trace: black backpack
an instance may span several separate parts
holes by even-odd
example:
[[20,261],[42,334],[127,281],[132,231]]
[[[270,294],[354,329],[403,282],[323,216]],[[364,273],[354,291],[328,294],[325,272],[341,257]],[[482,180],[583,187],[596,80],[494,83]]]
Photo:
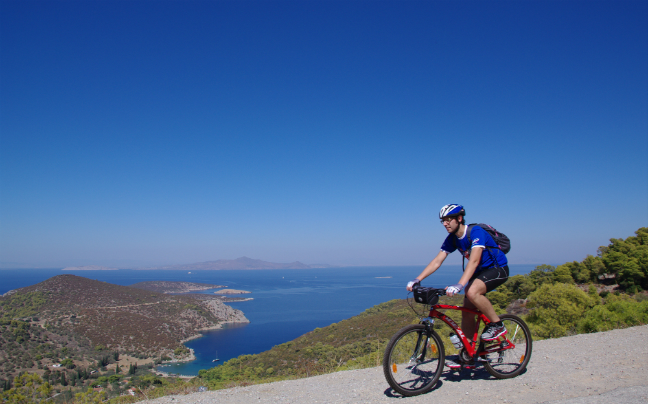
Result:
[[[472,244],[471,233],[472,228],[476,225],[480,227],[490,234],[493,239],[498,246],[500,251],[506,254],[510,251],[510,239],[504,234],[498,231],[491,226],[483,223],[474,223],[467,226],[467,235],[470,246]],[[486,246],[492,256],[492,251],[490,251],[493,247]],[[458,247],[455,237],[455,247],[459,248]],[[465,255],[464,260],[465,262]]]
[[[470,245],[472,243],[471,236],[471,229],[476,225],[480,227],[490,234],[493,239],[503,253],[506,254],[510,251],[510,239],[504,234],[498,231],[491,226],[483,223],[474,223],[468,225],[467,234],[468,240]],[[485,247],[488,248],[493,248],[491,247]]]

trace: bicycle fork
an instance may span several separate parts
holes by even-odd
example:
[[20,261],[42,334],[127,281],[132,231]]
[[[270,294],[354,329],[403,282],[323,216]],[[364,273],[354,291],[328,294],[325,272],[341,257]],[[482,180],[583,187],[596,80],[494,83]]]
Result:
[[425,326],[425,330],[419,332],[417,341],[413,355],[410,358],[409,365],[421,363],[425,357],[427,352],[428,342],[430,338],[434,319],[427,317],[420,322]]

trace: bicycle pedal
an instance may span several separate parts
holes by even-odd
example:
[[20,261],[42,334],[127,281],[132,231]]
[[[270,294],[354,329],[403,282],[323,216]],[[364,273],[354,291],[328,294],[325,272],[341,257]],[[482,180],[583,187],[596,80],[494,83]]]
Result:
[[452,370],[457,370],[461,369],[462,365],[458,363],[454,362],[446,361],[445,366],[451,369]]
[[470,370],[475,369],[476,365],[474,364],[454,363],[454,362],[451,364],[446,362],[445,366],[451,369],[452,370],[459,370],[466,369]]

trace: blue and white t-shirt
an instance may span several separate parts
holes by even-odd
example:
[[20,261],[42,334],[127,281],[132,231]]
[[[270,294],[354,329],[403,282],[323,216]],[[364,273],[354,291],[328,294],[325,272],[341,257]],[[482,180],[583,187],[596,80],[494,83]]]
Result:
[[470,246],[467,234],[467,227],[462,237],[460,238],[453,234],[449,234],[442,245],[441,250],[449,254],[455,251],[458,247],[463,256],[468,260],[470,257],[470,252],[473,247],[493,247],[491,248],[484,248],[482,252],[480,264],[476,271],[477,272],[483,269],[489,268],[497,265],[501,267],[508,264],[505,254],[500,250],[491,236],[479,226],[476,225],[471,228],[471,236],[472,242]]

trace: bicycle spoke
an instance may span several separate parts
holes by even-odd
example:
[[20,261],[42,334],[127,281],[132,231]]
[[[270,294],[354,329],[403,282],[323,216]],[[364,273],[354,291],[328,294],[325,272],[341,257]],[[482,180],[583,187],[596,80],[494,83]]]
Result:
[[501,315],[502,321],[510,332],[495,344],[489,345],[485,357],[487,361],[484,364],[485,368],[494,376],[498,378],[507,378],[516,376],[524,370],[530,358],[532,343],[530,332],[522,320],[515,316],[511,315]]
[[512,340],[515,340],[517,334],[519,330],[519,326],[517,323],[516,326],[515,332],[513,336]]
[[421,325],[408,326],[401,330],[389,343],[386,350],[383,365],[385,376],[391,387],[396,391],[406,396],[421,394],[432,388],[438,379],[443,368],[443,348],[439,337],[434,333],[428,338],[426,329]]

